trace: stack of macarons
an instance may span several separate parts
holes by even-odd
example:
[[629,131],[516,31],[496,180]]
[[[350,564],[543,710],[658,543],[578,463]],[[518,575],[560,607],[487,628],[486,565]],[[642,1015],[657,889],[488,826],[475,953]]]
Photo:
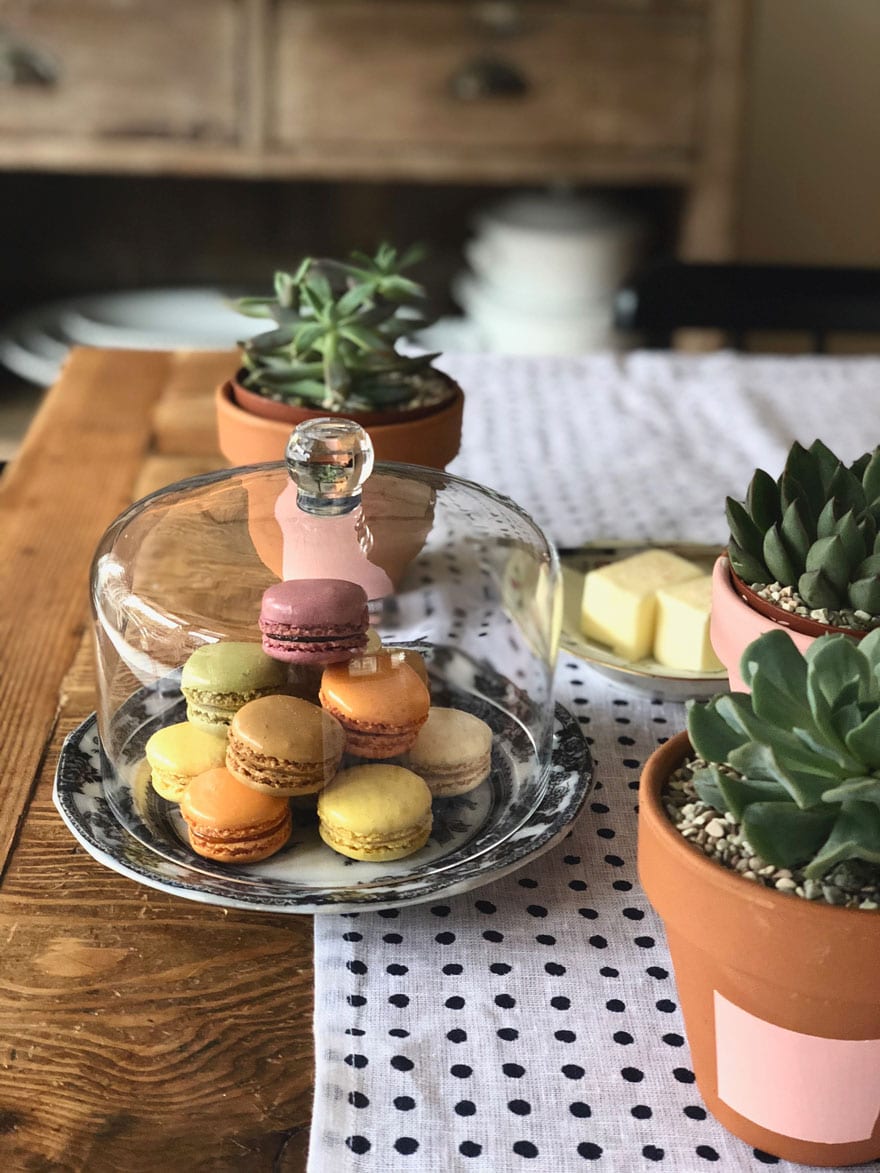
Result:
[[[334,578],[278,582],[264,592],[259,620],[260,642],[220,641],[197,648],[182,667],[181,682],[188,720],[157,730],[145,747],[154,789],[166,800],[179,803],[194,852],[222,863],[253,863],[275,853],[287,843],[292,831],[291,801],[311,796],[322,840],[336,851],[356,860],[386,861],[406,857],[426,844],[432,827],[431,800],[467,793],[490,776],[492,728],[471,713],[432,705],[425,659],[412,649],[385,648],[370,626],[367,595],[359,585]],[[313,678],[305,697],[301,695],[303,674]]]

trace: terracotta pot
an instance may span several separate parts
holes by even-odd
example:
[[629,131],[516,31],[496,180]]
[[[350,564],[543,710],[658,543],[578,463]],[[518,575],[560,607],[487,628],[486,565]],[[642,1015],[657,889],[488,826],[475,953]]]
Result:
[[[382,414],[381,419],[392,422],[376,422],[376,413],[353,413],[349,416],[366,428],[373,442],[376,460],[409,463],[442,469],[457,455],[460,443],[463,408],[463,393],[457,385],[451,399],[432,408],[419,408],[411,412]],[[287,442],[294,427],[304,420],[329,415],[325,412],[274,403],[243,389],[245,395],[260,400],[261,410],[283,409],[286,418],[281,420],[258,415],[237,403],[234,380],[230,380],[217,389],[215,397],[219,446],[222,453],[233,465],[243,465],[283,459]]]
[[799,650],[803,652],[817,636],[796,631],[787,612],[779,610],[781,618],[777,620],[759,612],[750,605],[733,586],[729,562],[726,556],[722,555],[714,563],[710,620],[710,641],[716,654],[727,670],[731,690],[748,692],[740,674],[740,662],[743,650],[761,634],[780,626],[785,626]]
[[638,864],[642,887],[664,922],[697,1083],[708,1109],[730,1131],[750,1145],[793,1162],[836,1167],[880,1158],[880,912],[832,907],[767,889],[718,865],[682,837],[665,814],[660,795],[667,778],[692,752],[686,732],[659,748],[645,763],[640,786]]

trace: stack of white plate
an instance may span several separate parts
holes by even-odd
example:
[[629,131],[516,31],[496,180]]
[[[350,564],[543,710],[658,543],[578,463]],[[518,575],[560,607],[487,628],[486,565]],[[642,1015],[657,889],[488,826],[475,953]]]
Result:
[[616,344],[613,328],[613,295],[635,264],[640,246],[641,227],[636,218],[605,197],[521,193],[510,197],[478,215],[475,222],[475,234],[465,249],[470,268],[455,279],[453,291],[469,320],[475,325],[490,350],[509,353],[550,354],[574,354],[605,349]]
[[236,294],[209,287],[192,287],[125,291],[72,298],[43,305],[15,317],[0,326],[0,362],[23,379],[45,387],[55,381],[70,347],[80,345],[137,349],[187,349],[206,350],[234,348],[238,342],[269,327],[270,323],[241,316],[230,305]]

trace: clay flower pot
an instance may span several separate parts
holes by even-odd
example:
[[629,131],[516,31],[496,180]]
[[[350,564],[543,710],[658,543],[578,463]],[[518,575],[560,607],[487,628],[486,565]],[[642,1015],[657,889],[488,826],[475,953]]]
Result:
[[[232,465],[245,465],[283,459],[287,442],[294,427],[306,419],[327,417],[328,411],[295,407],[270,400],[230,380],[220,386],[215,395],[219,448]],[[460,444],[463,409],[463,392],[449,380],[455,388],[452,397],[439,405],[415,408],[411,411],[352,413],[346,416],[361,424],[368,432],[373,442],[376,460],[416,464],[443,470],[457,454]]]
[[716,560],[713,570],[712,594],[710,620],[710,640],[715,653],[727,669],[731,690],[748,692],[740,674],[741,653],[755,639],[764,632],[781,626],[786,629],[799,651],[803,652],[820,635],[839,632],[859,640],[866,632],[824,625],[811,619],[791,614],[761,598],[733,572],[726,556],[722,555]]
[[665,813],[660,796],[667,778],[692,752],[686,732],[660,747],[645,763],[640,786],[638,865],[642,887],[664,922],[697,1083],[708,1108],[725,1127],[747,1143],[792,1162],[835,1167],[869,1161],[880,1156],[880,913],[820,904],[768,889],[718,865],[680,835]]

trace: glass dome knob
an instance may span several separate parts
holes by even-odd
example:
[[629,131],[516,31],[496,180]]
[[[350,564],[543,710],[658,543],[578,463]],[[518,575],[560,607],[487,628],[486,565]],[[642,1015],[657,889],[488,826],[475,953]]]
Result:
[[373,444],[366,431],[353,420],[323,417],[300,423],[292,433],[287,445],[285,459],[290,476],[297,487],[297,507],[309,513],[330,516],[348,513],[360,504],[362,486],[372,472],[374,461]]

